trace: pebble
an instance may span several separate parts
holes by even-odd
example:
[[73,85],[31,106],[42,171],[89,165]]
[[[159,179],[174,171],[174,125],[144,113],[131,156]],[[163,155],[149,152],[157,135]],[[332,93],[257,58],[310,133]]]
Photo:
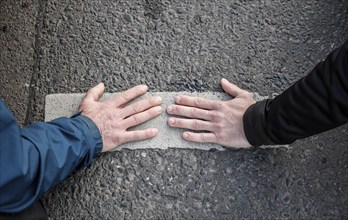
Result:
[[126,56],[125,61],[128,65],[131,64],[131,61],[129,57],[127,57]]
[[7,27],[6,25],[5,25],[1,27],[2,32],[6,32],[8,28]]
[[142,152],[141,155],[144,159],[147,155],[145,152]]
[[66,45],[66,40],[64,38],[60,38],[59,40],[60,44],[64,45],[65,43]]
[[104,49],[103,52],[103,54],[110,57],[111,55],[112,57],[112,51],[108,49]]
[[200,21],[201,23],[205,23],[207,21],[207,17],[205,16],[200,16]]
[[123,16],[124,20],[130,23],[134,22],[133,21],[133,19],[132,15],[128,14],[124,14]]
[[182,14],[186,12],[185,11],[184,8],[178,8],[177,11],[178,14]]
[[174,34],[179,35],[183,32],[182,31],[180,28],[173,28],[173,30]]

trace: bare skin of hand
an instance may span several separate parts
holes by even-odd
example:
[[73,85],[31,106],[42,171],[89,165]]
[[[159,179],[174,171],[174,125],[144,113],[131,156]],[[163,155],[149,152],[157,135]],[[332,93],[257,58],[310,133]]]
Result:
[[158,131],[156,128],[149,128],[144,130],[128,131],[128,129],[147,121],[161,114],[162,110],[161,104],[162,102],[162,98],[157,96],[144,99],[128,105],[129,102],[143,95],[147,92],[148,88],[146,85],[140,85],[123,92],[116,96],[103,102],[98,101],[101,96],[104,92],[105,87],[103,83],[101,83],[89,90],[80,105],[79,110],[82,111],[82,115],[86,116],[92,120],[98,127],[102,137],[103,143],[103,147],[102,152],[110,151],[122,144],[127,142],[143,140],[151,138],[157,135]]
[[[250,93],[239,88],[225,79],[221,79],[221,83],[223,90],[234,98],[228,101],[210,100],[196,97],[180,96],[175,97],[175,105],[171,105],[167,107],[167,113],[172,115],[183,116],[186,118],[169,117],[168,122],[169,126],[174,127],[192,130],[183,132],[183,138],[188,141],[197,142],[207,142],[220,144],[227,147],[240,148],[247,148],[251,147],[245,136],[243,124],[243,115],[250,105],[254,104],[255,102]],[[192,131],[204,131],[201,133],[196,133]]]

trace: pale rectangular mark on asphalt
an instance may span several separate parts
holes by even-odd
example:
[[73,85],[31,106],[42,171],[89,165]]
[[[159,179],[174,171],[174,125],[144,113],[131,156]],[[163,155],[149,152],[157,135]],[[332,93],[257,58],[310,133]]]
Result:
[[[204,143],[206,144],[189,142],[182,139],[181,135],[184,129],[172,128],[167,125],[168,114],[165,111],[167,106],[174,103],[174,97],[177,95],[183,95],[203,97],[209,99],[228,100],[232,98],[225,93],[213,92],[204,92],[200,93],[194,92],[193,93],[187,92],[149,92],[140,98],[145,98],[151,96],[161,96],[163,99],[163,113],[158,117],[135,127],[134,128],[135,130],[154,127],[159,130],[159,134],[155,137],[151,139],[143,141],[127,143],[120,146],[115,150],[120,150],[124,148],[131,149],[144,149],[155,148],[159,149],[178,148],[193,149],[208,150],[212,149],[225,150],[221,145]],[[77,93],[74,94],[51,94],[46,96],[45,113],[45,121],[49,121],[61,117],[70,117],[76,113],[79,105],[85,94]],[[261,96],[256,93],[252,93],[256,101],[268,98],[268,96]],[[101,101],[116,95],[118,93],[105,93],[101,99]],[[280,146],[271,146],[275,148]]]

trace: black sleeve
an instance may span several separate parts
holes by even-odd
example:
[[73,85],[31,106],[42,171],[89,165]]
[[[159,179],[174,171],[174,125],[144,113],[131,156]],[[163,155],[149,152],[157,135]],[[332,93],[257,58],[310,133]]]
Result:
[[277,144],[289,144],[296,140],[326,131],[348,122],[348,40],[344,45],[332,52],[324,61],[320,63],[306,76],[298,81],[280,95],[275,98],[258,102],[248,108],[244,115],[244,128],[245,134],[250,144],[254,146]]

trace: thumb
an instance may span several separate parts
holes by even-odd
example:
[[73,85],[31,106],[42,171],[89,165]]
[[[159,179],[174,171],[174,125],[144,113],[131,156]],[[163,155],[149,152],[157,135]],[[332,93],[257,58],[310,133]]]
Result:
[[96,101],[98,101],[100,97],[101,97],[104,92],[105,88],[104,83],[99,83],[98,85],[93,87],[94,88],[89,89],[83,101],[91,102]]
[[223,90],[230,95],[234,97],[236,97],[242,92],[244,91],[224,78],[222,78],[221,83]]

